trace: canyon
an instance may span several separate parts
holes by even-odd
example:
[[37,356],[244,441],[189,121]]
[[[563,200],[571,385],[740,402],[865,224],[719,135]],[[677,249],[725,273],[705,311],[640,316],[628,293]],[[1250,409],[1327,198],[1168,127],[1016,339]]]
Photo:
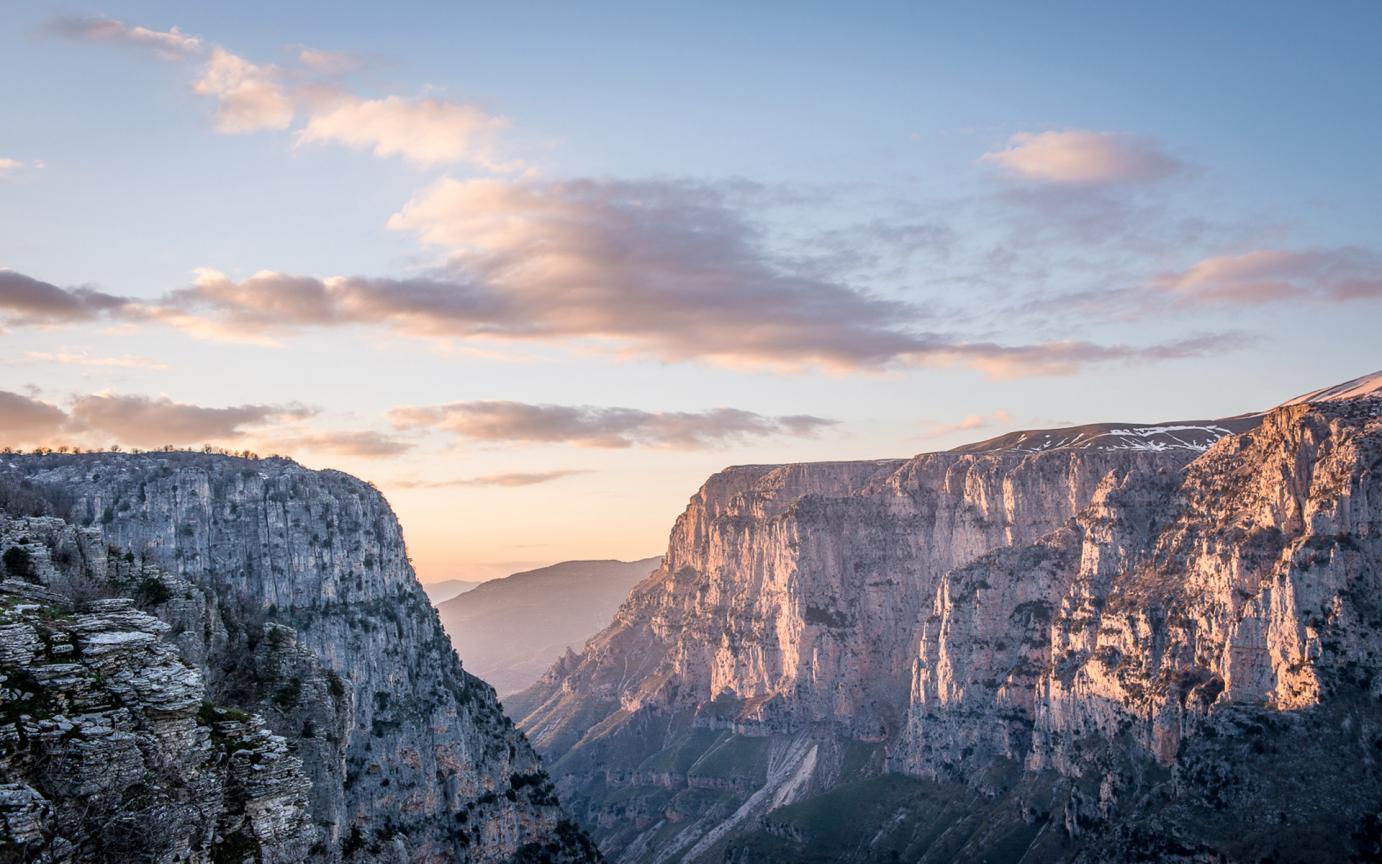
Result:
[[615,861],[1338,860],[1377,854],[1382,837],[1377,760],[1382,754],[1382,598],[1378,564],[1382,557],[1382,373],[1250,416],[1148,425],[1114,423],[1020,433],[912,459],[729,468],[708,480],[675,523],[661,567],[635,588],[608,627],[505,705],[546,761],[562,799]]
[[[661,560],[568,563],[488,583],[433,607],[412,572],[398,522],[377,489],[344,473],[308,470],[291,461],[184,452],[2,455],[0,477],[0,861],[499,862],[1154,861],[1369,860],[1382,854],[1382,472],[1382,372],[1247,416],[1153,424],[1109,423],[1019,432],[912,459],[734,466],[709,478],[676,521]],[[500,682],[530,681],[542,661],[557,659],[531,687],[503,696],[462,666],[473,653]],[[554,628],[554,608],[600,608]],[[476,638],[507,650],[486,660]],[[573,651],[613,608],[611,622]]]

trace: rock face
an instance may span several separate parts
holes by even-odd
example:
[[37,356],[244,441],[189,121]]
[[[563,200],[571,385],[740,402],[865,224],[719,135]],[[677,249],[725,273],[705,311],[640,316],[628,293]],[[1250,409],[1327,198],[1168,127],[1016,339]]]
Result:
[[437,604],[438,614],[458,653],[463,657],[469,670],[493,685],[502,697],[532,685],[556,659],[581,646],[606,625],[634,585],[649,575],[659,564],[658,557],[629,562],[610,560],[570,561],[489,581],[450,600]]
[[[43,535],[22,519],[5,536],[7,564],[32,565],[30,578],[77,612],[70,639],[87,665],[104,650],[142,650],[145,654],[121,654],[132,676],[153,681],[140,695],[158,702],[180,739],[140,718],[115,718],[158,740],[169,758],[143,747],[144,765],[128,768],[135,786],[155,786],[146,775],[162,763],[198,812],[216,812],[216,782],[248,804],[224,810],[242,824],[205,827],[205,843],[150,858],[156,860],[241,860],[236,841],[263,860],[502,861],[512,859],[592,860],[599,854],[561,812],[535,754],[500,710],[491,687],[464,672],[409,566],[398,525],[382,496],[366,484],[340,473],[308,471],[287,460],[254,461],[191,453],[6,456],[0,474],[10,487],[64,515]],[[75,840],[60,817],[75,786],[44,787],[27,780],[9,793],[9,832],[40,830],[53,850]],[[186,775],[202,763],[176,761],[178,753],[215,753],[220,741],[266,742],[245,777],[208,768],[207,793]],[[44,686],[37,696],[70,699],[58,712],[70,722],[87,698]],[[91,605],[92,596],[122,592],[137,601],[142,612],[119,600]],[[105,783],[96,764],[77,770],[84,782]],[[5,666],[31,675],[34,661],[19,657]],[[110,619],[104,631],[84,618],[90,609]],[[90,672],[111,687],[112,676],[95,666]],[[19,752],[29,745],[19,717]]]
[[1382,554],[1382,399],[1364,398],[1287,406],[1253,418],[1052,434],[1028,448],[1011,436],[971,448],[895,462],[740,467],[711,477],[674,526],[662,569],[637,587],[611,624],[579,656],[564,658],[532,689],[505,700],[550,766],[564,799],[615,860],[1053,860],[1348,859],[1382,838],[1376,755],[1382,743],[1380,573]]

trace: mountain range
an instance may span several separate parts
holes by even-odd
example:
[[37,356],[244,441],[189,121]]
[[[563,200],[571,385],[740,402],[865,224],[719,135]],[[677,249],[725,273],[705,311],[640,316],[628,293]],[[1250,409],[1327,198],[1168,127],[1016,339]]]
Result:
[[434,582],[422,583],[421,587],[430,601],[434,606],[467,592],[484,583],[477,581],[471,581],[460,579],[450,579]]

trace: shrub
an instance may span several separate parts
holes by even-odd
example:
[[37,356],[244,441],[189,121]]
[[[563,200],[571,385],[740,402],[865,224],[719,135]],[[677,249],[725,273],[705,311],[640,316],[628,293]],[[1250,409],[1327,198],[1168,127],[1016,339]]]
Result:
[[157,606],[165,603],[172,598],[172,591],[160,580],[154,577],[146,577],[141,583],[137,592],[137,600],[141,606]]
[[34,569],[32,557],[28,550],[21,547],[15,546],[6,550],[2,557],[3,563],[8,574],[17,578],[36,583],[37,577]]
[[286,710],[297,705],[301,697],[302,687],[301,679],[293,678],[286,682],[276,690],[273,696],[273,701],[281,708]]

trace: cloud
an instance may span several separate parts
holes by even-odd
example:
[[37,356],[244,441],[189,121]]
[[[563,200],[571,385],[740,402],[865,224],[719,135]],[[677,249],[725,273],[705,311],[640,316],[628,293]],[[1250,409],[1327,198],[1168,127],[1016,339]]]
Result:
[[608,340],[622,352],[670,360],[703,359],[721,363],[796,367],[820,365],[842,368],[881,365],[909,353],[927,350],[933,341],[907,331],[920,312],[908,303],[876,297],[780,261],[764,248],[760,230],[730,203],[724,189],[689,181],[507,181],[442,179],[417,195],[389,220],[390,228],[415,233],[424,244],[441,247],[453,256],[449,272],[468,285],[483,286],[502,298],[514,314],[503,330],[528,337]]
[[0,436],[12,444],[52,444],[60,437],[99,446],[114,442],[134,447],[193,446],[209,443],[247,445],[262,452],[316,452],[366,459],[397,456],[413,448],[413,443],[374,431],[313,430],[301,423],[317,412],[301,405],[243,405],[218,408],[177,402],[168,398],[137,395],[93,394],[76,396],[68,409],[18,394],[0,390]]
[[575,469],[561,469],[541,472],[516,472],[485,475],[476,477],[434,481],[407,480],[395,482],[394,486],[407,489],[427,489],[461,487],[524,487],[546,483],[572,476],[591,473],[587,470]]
[[112,19],[68,16],[55,19],[49,26],[53,32],[84,41],[115,41],[140,47],[167,61],[203,61],[192,84],[193,93],[215,100],[215,130],[229,135],[290,128],[299,117],[306,119],[294,137],[296,144],[334,143],[386,157],[400,156],[422,165],[467,162],[495,171],[520,170],[522,163],[495,157],[495,137],[509,122],[475,106],[431,98],[366,98],[347,92],[339,79],[363,67],[363,59],[351,54],[297,46],[295,65],[262,64],[178,30],[157,31]]
[[1166,275],[1157,281],[1156,287],[1178,299],[1191,303],[1219,303],[1252,305],[1293,300],[1348,301],[1382,299],[1382,259],[1370,251],[1351,247],[1323,249],[1289,250],[1258,250],[1240,254],[1209,257],[1182,271]]
[[957,432],[977,430],[1010,422],[1012,418],[1007,411],[1000,409],[987,416],[975,414],[966,416],[963,420],[948,424],[932,424],[921,436],[926,439],[940,438]]
[[955,355],[957,359],[982,370],[994,377],[1003,379],[1074,374],[1086,365],[1105,363],[1140,363],[1173,360],[1217,354],[1240,348],[1253,341],[1251,337],[1235,331],[1195,336],[1146,346],[1108,345],[1079,341],[1060,341],[1028,346],[972,345]]
[[1071,130],[1036,133],[1024,132],[1010,137],[1006,149],[982,155],[981,161],[995,165],[1014,178],[1039,183],[1089,185],[1144,183],[1164,179],[1185,170],[1185,165],[1161,151],[1153,142],[1139,136],[1117,133]]
[[168,364],[146,357],[128,354],[107,357],[93,356],[85,352],[62,349],[54,352],[29,351],[24,354],[24,359],[31,362],[56,364],[130,369],[168,370]]
[[403,406],[389,411],[390,420],[401,429],[428,429],[447,432],[467,440],[493,442],[566,443],[584,447],[615,448],[646,446],[680,449],[719,446],[755,438],[785,435],[807,437],[836,421],[805,415],[771,417],[737,409],[723,408],[700,412],[651,412],[628,408],[531,404],[502,401],[473,401],[431,406]]
[[23,167],[25,163],[21,161],[9,158],[0,157],[0,178]]
[[89,320],[118,313],[130,303],[127,299],[85,287],[65,289],[11,270],[0,270],[0,315],[8,324],[54,324]]
[[64,411],[56,406],[9,391],[0,391],[0,435],[4,436],[8,443],[29,443],[57,434],[62,428],[67,419]]
[[[1185,341],[1139,346],[1069,341],[1008,344],[955,332],[955,316],[948,322],[915,303],[862,291],[820,266],[773,252],[762,229],[738,205],[736,187],[679,180],[618,181],[460,180],[443,178],[416,195],[388,223],[445,252],[448,262],[427,276],[405,279],[341,276],[321,277],[264,271],[238,281],[214,270],[201,270],[192,284],[156,300],[136,302],[103,295],[127,321],[159,321],[202,337],[266,341],[301,329],[380,325],[413,335],[555,342],[619,356],[786,370],[817,367],[840,371],[910,365],[968,365],[1006,376],[1068,373],[1087,363],[1138,362],[1188,355]],[[935,232],[910,230],[906,235],[936,239]]]
[[413,449],[413,443],[372,431],[336,431],[332,432],[295,432],[291,439],[274,441],[263,445],[265,450],[296,451],[310,451],[362,458],[379,458],[399,455]]
[[196,94],[216,99],[215,128],[223,133],[248,133],[266,129],[275,130],[285,129],[292,123],[295,113],[294,101],[281,85],[279,69],[271,65],[258,65],[217,46],[192,88]]
[[129,445],[147,447],[194,444],[225,440],[245,434],[246,428],[284,419],[300,419],[311,414],[310,410],[296,406],[245,405],[222,408],[211,408],[175,402],[165,397],[106,395],[81,396],[72,404],[69,427],[75,431],[107,434]]
[[328,51],[309,48],[304,46],[298,50],[298,61],[305,68],[329,77],[336,77],[360,70],[367,65],[364,58],[347,52]]
[[390,96],[382,99],[346,98],[338,104],[315,113],[295,138],[297,144],[331,142],[362,150],[369,150],[381,158],[399,156],[425,166],[466,161],[491,169],[513,169],[518,165],[501,165],[492,155],[494,134],[508,125],[508,120],[492,116],[475,107],[432,99],[406,99]]
[[49,30],[65,37],[84,41],[120,43],[147,51],[161,59],[171,61],[183,60],[200,52],[204,46],[200,38],[183,33],[175,26],[165,31],[158,31],[139,26],[129,25],[111,18],[87,16],[61,16],[49,22]]
[[350,325],[391,325],[408,332],[460,336],[510,332],[518,328],[519,311],[489,290],[454,281],[421,278],[404,280],[349,277],[318,278],[262,271],[237,283],[216,270],[202,269],[191,286],[171,293],[146,314],[171,324],[218,337],[261,336],[266,332],[306,327],[328,327]]

